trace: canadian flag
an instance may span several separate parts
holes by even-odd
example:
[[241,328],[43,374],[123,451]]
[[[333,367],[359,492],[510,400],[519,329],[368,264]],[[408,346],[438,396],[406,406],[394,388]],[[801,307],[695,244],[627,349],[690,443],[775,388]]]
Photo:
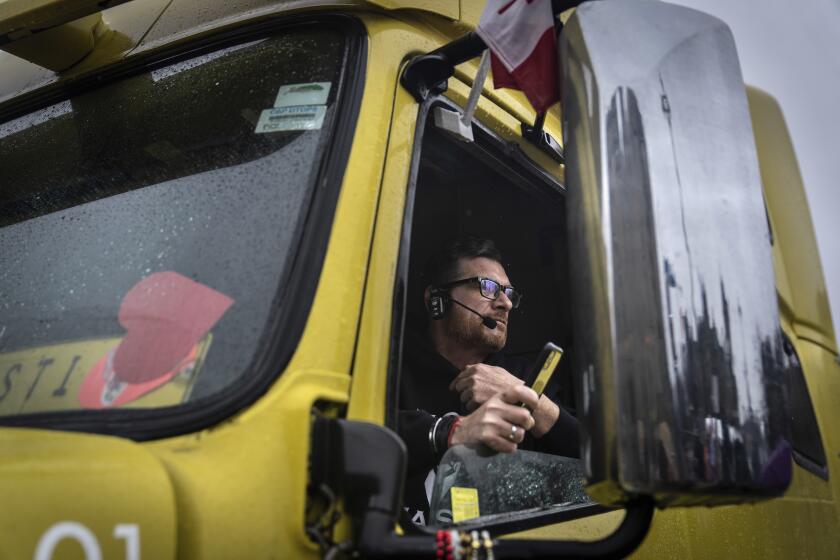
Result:
[[542,113],[559,99],[557,55],[551,0],[488,0],[476,31],[491,51],[491,65],[495,88],[503,87],[521,90],[538,113]]

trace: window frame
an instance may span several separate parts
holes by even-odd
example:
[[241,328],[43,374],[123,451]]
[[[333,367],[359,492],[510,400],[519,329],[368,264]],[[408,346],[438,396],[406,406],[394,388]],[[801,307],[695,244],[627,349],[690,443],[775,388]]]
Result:
[[195,401],[162,408],[95,411],[79,410],[37,413],[0,418],[0,427],[25,427],[113,435],[139,441],[146,441],[190,433],[213,426],[251,405],[263,395],[284,371],[302,335],[314,298],[325,256],[342,182],[351,150],[366,77],[368,44],[367,32],[361,20],[339,12],[293,16],[283,15],[256,22],[245,22],[232,29],[225,29],[182,44],[165,46],[158,50],[142,54],[78,79],[49,86],[14,99],[0,107],[0,122],[7,121],[114,82],[191,58],[293,29],[330,27],[345,36],[344,63],[339,73],[336,120],[313,179],[314,188],[303,211],[304,216],[293,236],[293,254],[277,283],[275,298],[282,293],[296,296],[286,298],[283,313],[272,314],[261,335],[267,342],[255,355],[243,374],[244,382]]
[[[407,316],[407,295],[411,240],[417,185],[425,131],[433,118],[430,114],[434,108],[441,107],[451,110],[464,111],[462,107],[443,95],[432,95],[419,105],[411,157],[401,235],[399,244],[393,293],[386,396],[385,425],[393,429],[397,424],[399,393],[399,383],[401,375],[402,349]],[[506,140],[497,134],[475,116],[473,122],[474,141],[466,148],[495,170],[504,169],[506,174],[517,173],[527,181],[518,187],[526,190],[536,184],[543,184],[539,189],[551,188],[556,196],[566,197],[566,186],[527,155],[518,142]],[[460,530],[486,529],[493,534],[507,534],[542,527],[622,509],[594,503],[577,505],[561,510],[531,510],[491,516],[487,519],[477,518],[475,523],[464,522],[452,527]],[[438,527],[401,523],[406,534],[434,535]]]
[[[785,353],[790,361],[790,365],[788,369],[788,397],[794,421],[802,421],[808,424],[804,427],[809,431],[810,443],[816,442],[819,449],[810,449],[813,453],[809,453],[802,450],[803,446],[796,441],[793,425],[791,429],[791,445],[793,459],[799,466],[827,482],[829,481],[829,472],[827,458],[819,424],[802,364],[795,346],[788,334],[782,331],[783,347]],[[795,403],[790,389],[795,382],[802,391],[797,395],[798,399]],[[812,454],[817,456],[812,458]]]

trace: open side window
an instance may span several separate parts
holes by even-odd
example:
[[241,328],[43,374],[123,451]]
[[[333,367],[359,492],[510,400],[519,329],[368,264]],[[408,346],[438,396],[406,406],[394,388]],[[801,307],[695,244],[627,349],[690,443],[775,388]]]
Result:
[[[439,463],[436,475],[412,468],[412,445],[422,445],[421,438],[408,438],[401,420],[408,392],[422,391],[447,393],[447,387],[428,378],[418,378],[418,369],[405,366],[412,357],[408,347],[427,337],[429,315],[424,303],[424,290],[430,281],[422,273],[430,256],[448,240],[466,235],[492,239],[502,254],[503,265],[512,284],[523,294],[521,307],[511,312],[505,356],[530,366],[545,343],[551,340],[567,351],[545,394],[573,416],[575,388],[569,365],[574,343],[571,327],[566,234],[565,186],[529,159],[516,143],[506,141],[479,123],[473,123],[474,143],[465,143],[434,126],[434,107],[452,105],[441,98],[423,104],[418,122],[397,276],[387,417],[389,426],[402,435],[410,453],[402,525],[409,531],[418,527],[492,528],[494,533],[519,530],[606,511],[585,495],[580,461],[576,458],[532,451],[495,455],[459,447],[451,448]],[[467,505],[456,504],[466,495]]]

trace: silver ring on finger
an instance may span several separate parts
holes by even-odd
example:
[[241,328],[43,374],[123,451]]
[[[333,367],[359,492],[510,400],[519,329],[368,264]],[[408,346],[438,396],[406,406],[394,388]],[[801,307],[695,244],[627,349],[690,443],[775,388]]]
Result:
[[519,427],[514,424],[512,424],[510,433],[508,436],[511,441],[514,441]]

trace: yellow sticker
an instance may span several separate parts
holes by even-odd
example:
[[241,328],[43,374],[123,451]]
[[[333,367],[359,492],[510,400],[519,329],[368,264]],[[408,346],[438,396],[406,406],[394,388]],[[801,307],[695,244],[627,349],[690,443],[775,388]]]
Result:
[[473,488],[451,487],[451,503],[453,522],[457,523],[480,516],[478,493],[477,489]]

